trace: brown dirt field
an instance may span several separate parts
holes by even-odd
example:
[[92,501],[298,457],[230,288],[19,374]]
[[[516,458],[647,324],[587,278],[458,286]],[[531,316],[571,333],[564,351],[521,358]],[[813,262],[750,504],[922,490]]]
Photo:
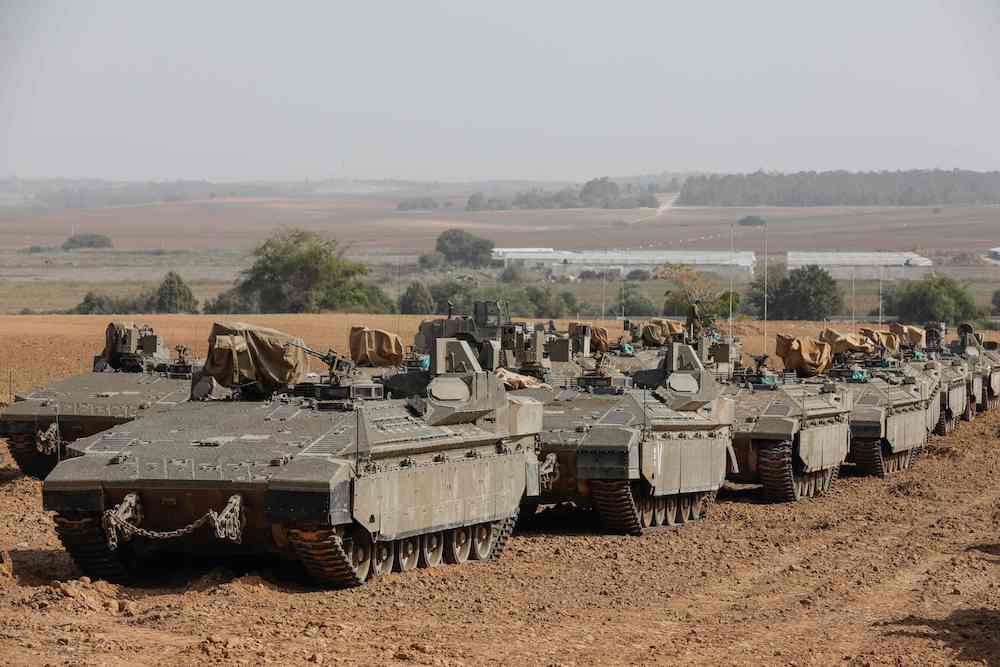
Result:
[[[159,569],[143,586],[123,587],[82,579],[55,539],[51,517],[40,510],[40,484],[17,473],[4,450],[0,464],[0,663],[16,665],[245,664],[484,664],[911,665],[1000,664],[1000,537],[1000,413],[991,413],[963,426],[948,438],[936,438],[914,467],[887,480],[842,476],[829,496],[792,505],[763,504],[752,491],[728,491],[704,521],[635,538],[604,535],[579,515],[555,514],[515,537],[500,563],[393,574],[357,590],[325,591],[308,586],[292,570],[267,563],[175,564]],[[42,382],[83,368],[101,340],[104,318],[0,318],[0,368],[23,368],[18,381]],[[301,334],[317,346],[340,345],[350,318],[341,316],[281,316],[254,320]],[[149,318],[171,342],[195,343],[206,336],[209,317]],[[359,317],[369,324],[387,326],[386,319]]]
[[[676,207],[657,214],[651,209],[619,210],[587,209],[468,212],[455,208],[426,212],[397,212],[395,201],[347,197],[323,199],[223,199],[82,210],[65,210],[36,214],[0,215],[0,248],[22,248],[32,245],[59,245],[76,230],[108,234],[120,249],[249,249],[282,226],[298,226],[334,237],[357,253],[420,253],[432,251],[437,234],[448,228],[460,227],[489,238],[499,246],[583,249],[628,248],[728,250],[730,227],[745,214],[761,215],[769,221],[769,249],[773,254],[791,250],[919,250],[984,251],[999,244],[1000,207],[836,207],[780,208]],[[737,228],[737,248],[757,251],[762,243],[758,229]]]

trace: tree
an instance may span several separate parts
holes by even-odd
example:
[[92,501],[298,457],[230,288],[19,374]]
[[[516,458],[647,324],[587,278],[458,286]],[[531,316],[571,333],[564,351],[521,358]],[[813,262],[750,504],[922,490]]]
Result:
[[397,210],[405,211],[406,210],[433,210],[438,208],[438,202],[432,198],[428,197],[417,197],[401,200],[397,206]]
[[844,309],[844,301],[841,289],[828,271],[816,265],[810,265],[793,270],[779,282],[773,303],[769,303],[769,316],[778,319],[801,320],[824,320]]
[[754,215],[750,215],[742,217],[738,220],[737,224],[741,226],[762,226],[766,225],[766,221],[762,218],[758,216]]
[[534,317],[554,319],[562,317],[566,304],[564,300],[549,287],[542,288],[530,286],[524,289],[526,294],[534,308],[531,314]]
[[462,310],[463,302],[463,297],[467,292],[467,286],[457,281],[449,280],[432,284],[429,289],[433,302],[433,312],[439,314],[444,314],[448,312],[448,302]]
[[427,270],[434,270],[442,267],[446,262],[445,257],[439,252],[434,252],[432,253],[420,255],[418,261],[420,268]]
[[559,295],[560,299],[563,301],[565,309],[568,313],[573,314],[579,312],[581,308],[576,296],[571,291],[562,291]]
[[643,294],[633,285],[626,283],[622,286],[621,301],[611,307],[611,313],[615,315],[636,316],[643,317],[657,315],[657,308],[654,302]]
[[62,247],[64,251],[69,251],[81,248],[112,248],[112,241],[108,236],[100,234],[84,232],[76,234],[70,237],[63,243]]
[[365,283],[363,279],[367,273],[367,266],[345,259],[335,240],[324,239],[314,232],[292,229],[279,232],[253,250],[254,264],[242,272],[235,288],[239,295],[212,304],[212,308],[254,303],[262,313],[287,312],[318,312],[326,310],[353,310],[359,312],[392,312],[394,303],[377,286]]
[[964,321],[978,319],[983,313],[976,305],[974,300],[967,288],[948,276],[940,273],[932,273],[917,281],[907,282],[891,288],[885,296],[883,302],[883,310],[896,316],[905,321],[921,323],[936,322],[958,323]]
[[995,315],[1000,315],[1000,289],[993,292],[992,299],[992,313]]
[[150,311],[158,313],[198,313],[198,302],[190,288],[176,272],[171,271],[167,273],[158,288],[152,295]]
[[416,281],[411,283],[400,298],[399,307],[400,313],[407,314],[430,314],[435,312],[435,305],[430,290],[421,282]]
[[448,262],[472,266],[486,266],[492,259],[493,242],[476,236],[460,229],[450,229],[439,235],[436,244],[436,250],[442,254]]
[[486,207],[486,200],[484,194],[481,192],[474,192],[468,199],[466,207],[466,211],[483,211]]

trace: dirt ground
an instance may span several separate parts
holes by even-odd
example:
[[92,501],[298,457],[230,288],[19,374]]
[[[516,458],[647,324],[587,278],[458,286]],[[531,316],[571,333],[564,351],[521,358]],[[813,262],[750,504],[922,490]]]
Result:
[[[676,530],[658,529],[638,539],[605,535],[585,516],[569,513],[542,514],[532,528],[516,534],[500,563],[427,570],[388,576],[360,589],[328,592],[311,587],[294,568],[265,561],[170,563],[155,568],[144,586],[123,587],[82,579],[58,544],[50,517],[40,510],[40,483],[20,476],[5,451],[0,458],[0,663],[20,665],[231,664],[511,664],[566,665],[615,664],[857,665],[1000,664],[1000,414],[993,413],[963,425],[952,437],[936,438],[914,467],[885,481],[844,475],[829,496],[785,506],[762,503],[753,491],[725,491],[705,520]],[[0,368],[17,367],[17,389],[80,370],[98,346],[104,320],[82,318],[0,318]],[[261,321],[302,335],[318,346],[341,345],[345,327],[339,316],[261,317]],[[209,318],[150,317],[171,342],[193,343],[207,336]]]

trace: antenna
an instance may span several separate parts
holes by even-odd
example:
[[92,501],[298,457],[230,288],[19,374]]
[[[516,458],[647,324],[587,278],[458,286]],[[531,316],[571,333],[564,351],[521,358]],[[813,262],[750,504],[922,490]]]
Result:
[[878,292],[879,302],[879,309],[878,324],[880,331],[883,324],[883,288],[884,266],[883,264],[880,269]]
[[852,329],[856,324],[856,290],[855,286],[856,270],[856,265],[852,265],[851,288],[852,324]]
[[763,226],[764,280],[763,309],[762,347],[762,354],[767,354],[767,329],[768,307],[768,266],[769,262],[768,257],[768,227],[766,219]]
[[729,269],[730,273],[729,296],[729,313],[730,343],[734,342],[734,322],[733,303],[735,260],[735,225],[731,224],[730,231],[730,265]]

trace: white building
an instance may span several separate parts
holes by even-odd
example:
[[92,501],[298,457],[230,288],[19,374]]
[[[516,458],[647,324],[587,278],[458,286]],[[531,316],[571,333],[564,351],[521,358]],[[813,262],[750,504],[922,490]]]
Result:
[[934,268],[932,260],[911,252],[809,252],[791,251],[787,253],[787,268],[791,270],[811,265],[817,265],[829,271],[834,278],[843,279],[876,279],[880,278],[893,279],[902,279],[921,276]]
[[555,274],[575,275],[585,270],[616,270],[624,273],[636,269],[652,271],[666,264],[675,264],[687,266],[696,270],[715,273],[726,276],[731,274],[747,278],[751,277],[756,257],[753,251],[666,251],[632,250],[582,251],[557,250],[550,248],[496,248],[493,252],[494,259],[503,262],[505,267],[516,262],[530,268],[550,268]]

